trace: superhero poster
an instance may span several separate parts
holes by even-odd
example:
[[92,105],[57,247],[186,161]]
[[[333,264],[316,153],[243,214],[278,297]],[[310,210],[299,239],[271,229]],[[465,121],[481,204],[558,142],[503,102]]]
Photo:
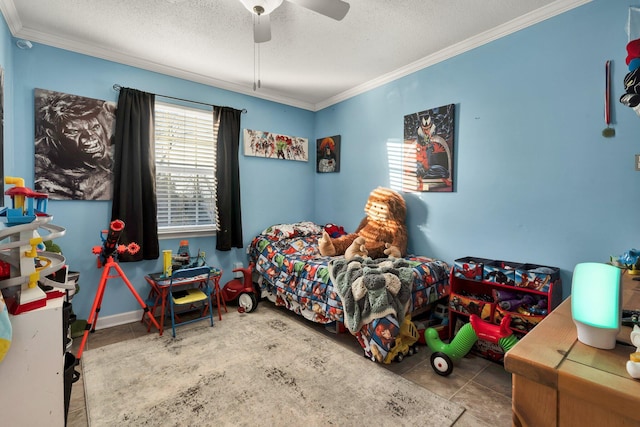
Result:
[[339,134],[334,136],[317,139],[317,144],[316,151],[317,155],[316,160],[316,173],[322,173],[339,172],[340,168],[340,142],[341,138]]
[[112,196],[112,167],[114,150],[113,143],[116,103],[41,89],[35,89],[35,172],[34,189],[38,192],[48,193],[50,200],[110,200]]
[[424,192],[453,192],[454,167],[453,163],[454,155],[454,103],[404,116],[404,141],[402,153],[404,164],[410,165],[403,170],[402,177],[402,187],[403,191]]
[[308,161],[308,139],[292,136],[278,134],[262,131],[244,129],[243,137],[244,155],[287,160]]

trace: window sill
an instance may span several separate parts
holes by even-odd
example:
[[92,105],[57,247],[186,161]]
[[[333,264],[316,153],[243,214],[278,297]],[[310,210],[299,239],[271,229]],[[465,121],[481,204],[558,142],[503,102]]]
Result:
[[212,230],[204,230],[200,231],[194,230],[186,230],[182,231],[176,230],[170,231],[158,231],[158,239],[161,240],[173,239],[182,238],[194,238],[201,237],[216,236],[216,231]]

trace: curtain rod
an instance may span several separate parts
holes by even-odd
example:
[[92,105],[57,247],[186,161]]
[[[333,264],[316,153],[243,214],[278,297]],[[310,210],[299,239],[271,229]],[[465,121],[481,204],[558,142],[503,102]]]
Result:
[[[215,105],[186,99],[171,96],[159,94],[154,94],[154,95],[166,98],[182,101],[192,103],[209,106],[211,107],[215,107]],[[122,86],[118,84],[114,84],[112,88],[116,91],[120,91],[122,87]],[[245,114],[247,113],[247,109],[242,109],[241,112]]]

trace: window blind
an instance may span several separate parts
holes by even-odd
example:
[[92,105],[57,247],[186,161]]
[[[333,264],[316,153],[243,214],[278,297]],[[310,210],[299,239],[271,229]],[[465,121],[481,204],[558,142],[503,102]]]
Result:
[[155,122],[156,190],[159,233],[215,231],[217,222],[216,199],[216,144],[217,126],[213,122],[213,112],[155,101]]

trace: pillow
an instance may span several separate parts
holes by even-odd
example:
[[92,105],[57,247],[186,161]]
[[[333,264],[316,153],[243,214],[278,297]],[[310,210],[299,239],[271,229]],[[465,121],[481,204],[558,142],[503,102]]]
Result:
[[271,226],[261,232],[260,234],[266,236],[274,238],[278,240],[289,238],[304,236],[308,236],[322,233],[323,227],[314,223],[309,221],[290,224],[279,224]]

